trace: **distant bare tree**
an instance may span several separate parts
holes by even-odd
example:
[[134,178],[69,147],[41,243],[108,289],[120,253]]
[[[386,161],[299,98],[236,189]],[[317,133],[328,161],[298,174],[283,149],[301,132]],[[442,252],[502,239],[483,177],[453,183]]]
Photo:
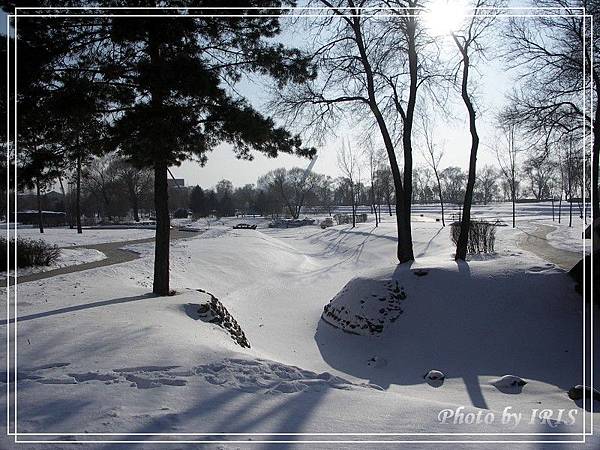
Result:
[[[600,217],[600,197],[598,187],[598,179],[600,152],[600,68],[591,62],[600,60],[600,27],[591,25],[590,17],[581,16],[581,8],[585,8],[586,14],[592,15],[595,24],[600,22],[600,3],[596,0],[531,0],[534,6],[559,8],[560,14],[544,15],[531,18],[512,17],[505,32],[508,46],[505,59],[513,66],[521,69],[522,85],[513,93],[511,106],[504,115],[506,120],[519,124],[534,137],[545,140],[547,144],[558,143],[570,136],[578,140],[582,139],[583,127],[593,135],[592,146],[591,188],[593,200],[593,217]],[[592,104],[584,110],[581,98],[584,84],[593,94]],[[557,148],[553,145],[547,145],[548,149]]]
[[258,179],[257,187],[265,191],[273,191],[279,196],[288,212],[291,217],[297,219],[301,212],[307,194],[316,190],[322,177],[319,175],[301,168],[296,167],[288,170],[284,168],[276,169],[269,172]]
[[500,6],[504,3],[494,0],[476,0],[472,15],[463,29],[452,33],[452,37],[460,53],[460,67],[462,67],[461,83],[461,96],[468,112],[469,120],[469,128],[471,136],[471,145],[468,176],[462,213],[462,221],[456,249],[455,260],[466,260],[468,239],[470,224],[471,208],[476,177],[476,164],[480,138],[477,131],[475,107],[473,103],[473,95],[469,88],[470,70],[474,64],[473,57],[483,51],[482,41],[484,34],[494,22],[497,12],[485,8]]
[[523,172],[529,180],[530,188],[531,192],[536,199],[540,201],[550,197],[550,182],[553,176],[555,168],[551,161],[547,150],[542,151],[538,151],[534,148],[529,156],[523,163]]
[[342,145],[338,148],[337,161],[338,166],[344,177],[348,180],[351,193],[352,211],[352,227],[356,227],[356,198],[357,200],[356,186],[359,176],[360,165],[357,154],[353,150],[348,140],[347,145],[342,141]]
[[482,203],[486,205],[492,201],[493,201],[497,191],[497,183],[499,175],[496,169],[490,165],[486,165],[477,173],[476,187],[478,191],[478,198]]
[[119,172],[115,163],[119,158],[114,152],[101,157],[95,157],[87,167],[82,170],[82,190],[97,199],[109,221],[113,220],[113,206],[115,203],[115,199],[118,199],[117,186],[119,179]]
[[440,172],[440,178],[443,197],[446,203],[452,203],[460,205],[464,199],[465,193],[466,181],[467,177],[464,171],[460,167],[450,166]]
[[514,125],[509,125],[506,130],[506,140],[505,145],[496,145],[495,150],[497,159],[501,172],[509,187],[512,205],[512,227],[516,228],[516,202],[518,183],[518,168],[517,170],[519,149],[515,144],[515,129]]
[[417,202],[423,204],[431,203],[433,194],[435,189],[432,189],[431,182],[434,175],[431,169],[426,166],[416,166],[413,171],[413,202]]
[[[562,188],[565,197],[569,202],[569,227],[572,227],[573,209],[573,197],[577,190],[575,186],[576,182],[576,173],[581,166],[581,161],[577,158],[573,149],[574,145],[574,139],[568,137],[559,150],[560,160],[560,164],[562,183]],[[559,224],[560,222],[560,211],[559,213]]]
[[[345,112],[350,112],[356,121],[368,129],[377,129],[388,157],[394,188],[398,239],[397,258],[402,263],[414,260],[411,225],[414,116],[419,89],[434,79],[430,71],[435,65],[425,56],[428,39],[418,21],[424,4],[421,0],[319,0],[319,4],[328,7],[328,14],[315,19],[310,32],[315,38],[313,62],[317,65],[320,76],[313,82],[282,92],[278,103],[279,109],[289,120],[305,122],[303,127],[313,129],[319,135],[331,132]],[[394,17],[369,17],[375,10],[364,11],[363,6],[386,7],[386,14]],[[404,160],[401,166],[396,155],[396,149],[400,144]]]
[[440,178],[440,173],[439,169],[441,160],[443,157],[444,153],[443,149],[438,148],[434,141],[429,121],[425,118],[423,118],[423,122],[422,129],[425,142],[425,146],[426,152],[424,156],[428,165],[433,171],[436,181],[438,194],[441,210],[442,225],[445,227],[445,222],[444,205],[442,189]]
[[386,203],[388,208],[388,212],[390,217],[393,215],[392,208],[392,197],[394,192],[393,177],[391,171],[387,165],[382,164],[378,169],[377,172],[378,185],[381,191],[382,196]]
[[378,196],[377,169],[381,164],[383,155],[373,144],[373,142],[369,139],[364,148],[364,156],[366,160],[370,179],[370,196],[371,208],[375,216],[375,226],[378,227],[379,223],[378,212],[377,210],[380,205],[378,205]]
[[139,210],[142,199],[148,192],[151,192],[153,185],[153,172],[147,168],[137,168],[124,160],[118,159],[113,162],[118,180],[125,189],[132,210],[134,221],[138,222],[140,220],[139,215]]

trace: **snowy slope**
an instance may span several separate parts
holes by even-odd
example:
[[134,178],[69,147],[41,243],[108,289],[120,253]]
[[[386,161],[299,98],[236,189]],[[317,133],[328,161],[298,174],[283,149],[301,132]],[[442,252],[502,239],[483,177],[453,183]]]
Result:
[[124,241],[139,239],[150,238],[154,236],[154,230],[141,228],[117,229],[108,228],[88,229],[83,229],[82,234],[78,234],[75,229],[63,228],[46,228],[42,235],[37,228],[18,228],[18,236],[30,239],[42,239],[47,242],[62,247],[97,244],[102,243]]
[[[395,227],[389,218],[377,229],[370,223],[329,228],[231,230],[228,224],[211,224],[212,233],[172,243],[172,283],[178,294],[164,299],[148,296],[152,274],[152,243],[133,246],[143,257],[130,262],[18,285],[18,294],[18,428],[19,432],[157,433],[257,432],[382,433],[461,432],[576,432],[581,429],[582,410],[565,395],[570,386],[581,383],[581,299],[564,273],[516,246],[520,230],[499,229],[497,256],[455,265],[447,229],[426,217],[412,225],[417,261],[412,267],[395,266]],[[355,289],[339,294],[350,281],[397,280],[406,293],[401,315],[378,336],[359,336],[347,333],[321,320],[322,309],[333,299],[343,304],[361,304],[353,299]],[[240,324],[252,348],[238,347],[225,330],[198,318],[199,287],[213,293]],[[517,427],[499,422],[506,406],[529,417],[533,408],[577,409],[576,425],[521,422]],[[497,420],[488,424],[439,423],[439,412],[464,406],[464,412],[492,412]],[[490,383],[508,373],[528,380],[520,394],[506,394]],[[430,369],[442,370],[447,377],[439,388],[431,387],[422,377]],[[340,448],[339,444],[314,444],[318,448]],[[427,276],[415,276],[412,271],[426,268]],[[217,444],[217,448],[236,448],[240,445]]]
[[[58,268],[98,261],[105,259],[106,255],[102,252],[98,250],[85,248],[75,248],[73,249],[61,249],[60,254],[56,261],[52,264],[47,266],[36,266],[23,268],[19,268],[17,272],[17,276],[22,276],[30,274],[52,270]],[[6,271],[0,273],[0,279],[5,279],[7,275]],[[10,276],[14,276],[14,271],[10,271]]]

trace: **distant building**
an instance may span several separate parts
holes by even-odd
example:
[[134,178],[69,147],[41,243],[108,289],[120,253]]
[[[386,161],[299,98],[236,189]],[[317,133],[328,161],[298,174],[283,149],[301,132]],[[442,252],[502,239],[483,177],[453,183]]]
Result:
[[[62,226],[66,224],[66,216],[65,212],[53,211],[42,211],[42,219],[44,226],[50,227],[55,226]],[[39,225],[39,211],[29,210],[25,211],[17,211],[17,222],[26,225]],[[10,216],[14,219],[14,211]]]
[[[55,191],[51,191],[42,194],[40,200],[42,209],[48,211],[64,211],[64,196],[60,193]],[[25,192],[17,193],[17,208],[22,211],[31,210],[37,210],[38,206],[38,199],[36,194],[29,191]]]
[[178,179],[168,178],[167,181],[168,188],[175,188],[179,187],[182,188],[185,186],[185,182],[184,179]]

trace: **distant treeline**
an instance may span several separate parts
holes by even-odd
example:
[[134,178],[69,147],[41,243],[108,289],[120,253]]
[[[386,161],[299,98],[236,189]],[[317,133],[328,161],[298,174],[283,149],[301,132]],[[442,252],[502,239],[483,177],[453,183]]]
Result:
[[[382,164],[374,170],[373,179],[352,181],[342,176],[336,178],[298,168],[273,170],[260,177],[256,183],[235,187],[231,181],[225,179],[208,189],[197,186],[177,186],[173,184],[169,189],[169,209],[172,215],[176,210],[188,212],[197,217],[214,216],[253,215],[297,217],[306,212],[331,214],[340,207],[354,204],[367,206],[367,211],[373,213],[375,204],[385,214],[393,215],[395,202],[392,176],[389,168]],[[92,160],[82,171],[81,184],[81,208],[83,223],[91,223],[153,218],[153,174],[151,170],[135,168],[113,153]],[[520,172],[516,185],[516,201],[520,203],[554,199],[581,203],[581,186],[561,195],[560,182],[551,170],[533,170],[528,162]],[[511,200],[511,184],[494,166],[484,166],[478,173],[474,193],[474,202],[481,204]],[[52,191],[40,194],[39,204],[43,210],[66,212],[68,221],[73,221],[75,195],[73,177],[68,173],[56,177],[55,186],[60,192]],[[413,204],[434,204],[440,202],[438,185],[431,168],[417,165],[413,174]],[[467,175],[461,168],[452,166],[439,171],[442,198],[446,204],[460,205],[463,201]],[[37,194],[19,194],[18,210],[35,210],[38,206]],[[582,185],[579,178],[570,184],[574,187]]]

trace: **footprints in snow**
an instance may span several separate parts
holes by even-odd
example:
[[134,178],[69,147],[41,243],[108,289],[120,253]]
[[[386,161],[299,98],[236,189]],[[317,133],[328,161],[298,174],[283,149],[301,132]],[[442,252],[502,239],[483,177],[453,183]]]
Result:
[[284,394],[309,391],[319,391],[329,388],[347,390],[359,388],[369,388],[383,390],[379,386],[371,384],[356,384],[327,372],[317,373],[299,368],[295,366],[290,366],[271,361],[261,360],[250,360],[230,358],[222,361],[197,367],[197,373],[202,375],[209,383],[222,386],[232,387],[247,392],[262,392],[272,394]]
[[321,318],[327,323],[346,332],[361,335],[379,335],[384,332],[385,327],[395,322],[404,311],[400,304],[408,297],[403,287],[395,280],[372,280],[358,277],[349,281],[344,287],[324,308]]
[[[140,389],[146,389],[158,387],[165,385],[170,386],[186,386],[187,380],[178,377],[192,376],[196,373],[190,370],[175,370],[180,366],[145,366],[115,369],[108,373],[92,372],[84,372],[80,373],[74,372],[58,373],[54,370],[51,375],[46,374],[48,370],[66,368],[70,363],[55,363],[24,370],[16,374],[19,382],[27,380],[43,384],[76,384],[92,382],[101,382],[105,384],[115,384],[129,382],[131,386]],[[6,372],[1,372],[0,377],[0,382],[6,383]],[[14,382],[14,375],[10,373],[10,383]]]
[[527,271],[529,273],[542,273],[554,270],[556,267],[554,264],[550,263],[546,263],[546,264],[539,266],[534,266],[530,267]]
[[[129,383],[129,386],[139,389],[150,389],[165,386],[186,386],[190,380],[204,381],[214,385],[237,389],[246,392],[259,392],[273,394],[283,394],[320,391],[328,388],[347,390],[365,388],[383,390],[379,386],[371,384],[357,384],[327,372],[318,373],[272,361],[229,358],[221,361],[189,368],[183,368],[179,366],[145,366],[114,369],[108,373],[92,372],[74,372],[58,373],[54,370],[51,376],[43,373],[44,369],[37,368],[17,374],[19,382],[27,380],[44,384],[77,384],[100,383],[109,384]],[[69,364],[61,366],[53,366],[52,369],[61,369]],[[4,383],[6,380],[6,373],[4,373]]]

